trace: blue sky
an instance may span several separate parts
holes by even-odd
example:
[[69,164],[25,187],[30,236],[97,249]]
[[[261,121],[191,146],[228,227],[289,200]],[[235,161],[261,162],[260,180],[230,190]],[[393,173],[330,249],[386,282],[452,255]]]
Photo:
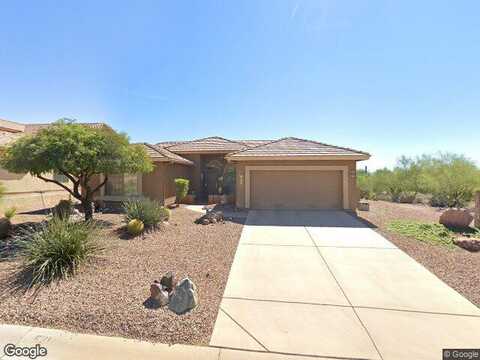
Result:
[[264,1],[95,1],[1,1],[2,29],[0,36],[0,118],[23,122],[49,122],[61,117],[72,117],[82,121],[103,121],[130,135],[133,141],[156,142],[169,139],[186,139],[217,135],[232,138],[273,138],[295,136],[366,150],[372,153],[371,168],[393,164],[398,156],[440,151],[456,151],[480,161],[479,139],[480,89],[480,1],[328,1],[320,0]]

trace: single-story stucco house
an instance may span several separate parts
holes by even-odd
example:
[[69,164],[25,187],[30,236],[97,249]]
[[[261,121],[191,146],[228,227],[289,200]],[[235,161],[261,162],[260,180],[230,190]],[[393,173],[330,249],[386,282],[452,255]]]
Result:
[[[188,141],[170,141],[153,144],[142,143],[154,164],[154,171],[146,174],[109,174],[107,183],[95,196],[95,200],[105,202],[118,202],[133,198],[148,197],[168,206],[175,201],[175,178],[186,178],[190,180],[190,191],[189,200],[201,203],[224,201],[232,202],[239,208],[266,209],[340,209],[355,210],[359,199],[356,181],[356,162],[370,158],[369,153],[309,140],[288,137],[275,140],[232,140],[215,136]],[[12,174],[0,168],[0,182],[5,190],[0,208],[15,206],[21,211],[52,207],[61,199],[70,198],[69,194],[55,184],[45,182],[28,174]],[[34,133],[52,124],[24,124],[0,119],[0,149],[21,136]],[[103,123],[82,123],[86,126],[97,127],[109,127]],[[98,183],[104,179],[102,175],[93,180]],[[58,179],[63,176],[50,174]]]
[[368,153],[348,148],[330,145],[310,140],[288,137],[275,140],[231,140],[215,136],[189,141],[162,142],[155,144],[143,144],[155,165],[154,171],[148,174],[128,175],[110,175],[106,185],[97,196],[97,200],[118,201],[133,197],[144,196],[157,200],[166,205],[175,202],[175,192],[174,179],[180,177],[189,179],[191,190],[198,202],[206,202],[211,195],[228,194],[230,199],[239,208],[262,209],[338,209],[355,210],[359,199],[356,181],[356,162],[371,158]]

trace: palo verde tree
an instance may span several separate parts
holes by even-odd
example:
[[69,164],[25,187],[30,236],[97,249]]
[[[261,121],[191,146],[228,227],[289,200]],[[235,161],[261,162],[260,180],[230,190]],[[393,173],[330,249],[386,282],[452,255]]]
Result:
[[[8,171],[16,173],[29,173],[47,182],[54,183],[66,190],[75,198],[79,200],[83,209],[86,221],[91,219],[93,214],[92,207],[94,193],[104,186],[108,179],[108,174],[150,172],[153,167],[149,158],[142,146],[130,144],[127,135],[117,133],[109,127],[94,128],[76,123],[69,119],[61,119],[50,126],[39,131],[35,134],[25,136],[17,140],[4,151],[0,163]],[[71,183],[63,183],[47,175],[52,173],[63,174]],[[101,174],[105,175],[100,184],[92,185],[92,179]]]

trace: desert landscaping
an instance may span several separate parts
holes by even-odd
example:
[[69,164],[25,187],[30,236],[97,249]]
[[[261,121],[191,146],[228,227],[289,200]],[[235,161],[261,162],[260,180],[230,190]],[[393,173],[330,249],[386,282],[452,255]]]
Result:
[[[20,262],[13,258],[8,239],[4,240],[2,253],[5,257],[0,264],[0,281],[2,292],[0,303],[0,319],[1,323],[31,325],[41,327],[65,329],[78,332],[125,337],[167,343],[208,344],[217,314],[219,305],[242,228],[241,221],[231,221],[210,225],[195,224],[200,214],[182,207],[171,210],[171,218],[156,229],[144,232],[141,236],[131,237],[126,231],[122,216],[117,213],[95,213],[95,220],[102,223],[101,242],[104,250],[82,267],[74,277],[45,286],[38,291],[12,288],[12,283],[19,271]],[[177,281],[187,277],[195,283],[198,294],[198,306],[184,315],[177,315],[166,306],[161,307],[149,302],[151,283],[169,271],[173,272]],[[26,222],[39,222],[46,218],[44,214],[18,214],[13,220],[14,226]]]
[[480,252],[474,252],[468,251],[458,246],[444,246],[418,240],[414,238],[399,234],[389,229],[389,222],[401,220],[433,224],[438,224],[441,215],[446,209],[432,207],[424,204],[407,204],[370,200],[370,211],[358,211],[359,217],[369,223],[379,232],[449,285],[478,306],[480,306],[480,290],[478,286],[480,282]]

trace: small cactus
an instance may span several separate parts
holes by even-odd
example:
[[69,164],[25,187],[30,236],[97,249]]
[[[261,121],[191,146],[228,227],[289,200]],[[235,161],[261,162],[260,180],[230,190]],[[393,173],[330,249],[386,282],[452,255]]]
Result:
[[128,233],[134,236],[136,236],[142,233],[144,229],[144,224],[141,220],[135,219],[133,219],[128,223],[127,228]]

